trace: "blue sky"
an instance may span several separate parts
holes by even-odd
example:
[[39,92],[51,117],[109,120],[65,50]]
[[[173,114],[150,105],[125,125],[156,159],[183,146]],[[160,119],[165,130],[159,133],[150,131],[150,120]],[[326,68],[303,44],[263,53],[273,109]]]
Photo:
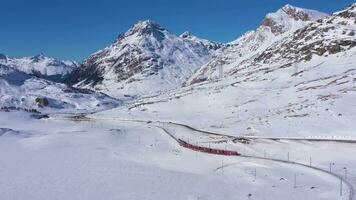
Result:
[[179,34],[187,30],[200,37],[212,40],[226,42],[233,40],[248,30],[255,29],[260,23],[266,13],[274,11],[288,3],[299,7],[314,9],[328,13],[339,10],[351,4],[353,0],[293,0],[287,1],[281,0],[165,0],[44,0],[1,0],[0,25],[0,52],[15,57],[34,55],[42,52],[47,55],[62,59],[71,59],[80,61],[92,53],[107,46],[116,38],[118,34],[124,32],[139,20],[151,19],[174,33]]

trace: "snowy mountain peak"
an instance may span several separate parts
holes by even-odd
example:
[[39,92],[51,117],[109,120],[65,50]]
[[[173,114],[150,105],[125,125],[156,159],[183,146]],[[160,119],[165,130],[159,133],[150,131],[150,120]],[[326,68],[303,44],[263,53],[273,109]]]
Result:
[[179,37],[186,41],[190,41],[201,44],[205,46],[210,50],[215,51],[220,49],[225,46],[224,44],[220,42],[216,42],[200,38],[194,35],[190,32],[188,31],[186,31],[179,36]]
[[109,46],[91,55],[78,69],[73,72],[68,80],[69,83],[79,87],[99,90],[116,97],[120,97],[150,95],[154,95],[167,90],[174,89],[182,84],[199,67],[207,62],[218,47],[215,43],[195,37],[189,38],[183,38],[171,33],[156,23],[150,20],[138,22]]
[[296,62],[307,61],[311,60],[315,57],[325,57],[342,52],[346,52],[355,47],[356,43],[355,29],[356,19],[355,5],[351,5],[351,6],[343,10],[313,22],[297,30],[287,37],[270,47],[256,58],[254,58],[254,62],[265,63],[283,63],[283,64]]
[[193,36],[191,32],[190,31],[186,31],[182,33],[179,37],[184,38],[189,38]]
[[218,69],[224,66],[224,73],[236,68],[249,59],[263,52],[273,44],[289,36],[299,29],[317,20],[326,16],[326,14],[313,10],[295,7],[291,5],[287,4],[275,12],[267,14],[260,27],[255,30],[247,32],[240,37],[228,44],[226,49],[225,47],[222,53],[215,57],[202,67],[188,80],[187,84],[192,84],[216,77],[221,75]]
[[46,59],[46,58],[45,54],[41,52],[41,53],[38,54],[30,58],[32,60],[35,62],[40,62],[42,60]]
[[151,20],[143,20],[145,21],[140,21],[130,28],[122,37],[127,37],[131,35],[141,36],[146,35],[152,35],[157,38],[162,39],[163,35],[162,36],[162,32],[167,31],[163,27],[156,23]]
[[273,13],[268,13],[262,22],[262,26],[268,27],[270,28],[272,33],[276,35],[278,35],[288,31],[292,29],[294,29],[295,23],[299,28],[298,24],[304,24],[301,22],[314,21],[327,16],[327,14],[317,11],[309,9],[300,8],[287,4],[280,9]]
[[328,16],[329,15],[315,10],[314,10],[296,7],[288,4],[282,8],[283,11],[291,17],[292,17],[296,20],[309,21],[315,21],[321,18]]
[[153,28],[153,29],[156,28],[162,27],[159,24],[151,20],[142,20],[138,21],[136,24],[135,23],[131,29],[142,29]]

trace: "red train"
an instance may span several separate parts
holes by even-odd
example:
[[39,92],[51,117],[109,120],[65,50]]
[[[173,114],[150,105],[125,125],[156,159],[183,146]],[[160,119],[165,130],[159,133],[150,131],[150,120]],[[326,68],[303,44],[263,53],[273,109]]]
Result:
[[179,144],[184,147],[192,150],[197,151],[209,153],[213,154],[228,155],[241,155],[237,151],[225,150],[209,148],[210,147],[204,147],[190,144],[180,139],[178,139]]

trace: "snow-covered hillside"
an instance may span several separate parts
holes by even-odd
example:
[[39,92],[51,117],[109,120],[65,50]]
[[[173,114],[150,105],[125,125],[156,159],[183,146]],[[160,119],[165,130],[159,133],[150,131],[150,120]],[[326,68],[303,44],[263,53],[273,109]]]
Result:
[[286,5],[274,13],[267,14],[260,27],[253,31],[249,31],[234,41],[230,42],[220,55],[217,56],[212,59],[205,65],[200,68],[189,80],[186,84],[191,84],[214,78],[221,76],[225,73],[227,73],[231,70],[238,68],[243,61],[247,60],[256,55],[263,52],[273,44],[284,39],[284,38],[288,37],[295,31],[300,28],[304,27],[312,22],[324,17],[328,15],[327,14],[312,10],[295,7],[290,5]]
[[102,110],[115,107],[115,106],[119,105],[119,102],[105,95],[87,90],[73,88],[66,85],[39,78],[34,77],[16,69],[4,65],[0,65],[0,107],[3,110],[8,110],[19,109],[28,110],[33,109],[38,111],[47,113],[50,112],[67,112],[76,113],[81,112],[85,113]]
[[145,95],[154,95],[168,90],[175,89],[190,77],[194,71],[209,60],[214,52],[218,50],[221,44],[215,43],[200,39],[190,34],[184,34],[180,37],[173,34],[154,22],[148,20],[146,21],[141,21],[136,24],[125,33],[119,36],[117,40],[112,44],[104,49],[95,53],[85,60],[81,67],[74,71],[69,79],[69,83],[74,84],[76,87],[94,89],[116,97],[133,97]]
[[[237,136],[242,135],[274,136],[278,137],[293,136],[354,136],[356,127],[354,122],[356,110],[355,100],[356,96],[355,88],[356,76],[356,49],[352,48],[347,53],[343,52],[323,58],[319,57],[294,66],[272,65],[267,69],[267,66],[246,68],[234,75],[216,82],[202,83],[183,88],[165,95],[141,100],[134,104],[104,112],[102,115],[121,118],[169,121],[174,121],[200,128]],[[271,73],[265,73],[270,69]]]
[[302,60],[309,60],[315,57],[321,56],[324,57],[341,52],[344,52],[356,46],[356,4],[354,4],[344,10],[335,13],[328,17],[316,21],[303,28],[299,29],[287,38],[278,42],[271,46],[261,54],[254,58],[253,63],[267,63],[272,64],[279,63],[288,64],[301,61]]
[[[267,51],[247,61],[234,69],[224,78],[195,84],[161,96],[141,100],[134,104],[105,114],[127,118],[157,119],[167,121],[176,121],[192,125],[194,127],[213,129],[236,135],[298,136],[328,135],[354,136],[356,127],[354,123],[356,108],[354,103],[356,98],[355,88],[356,80],[355,76],[356,68],[356,50],[355,46],[356,36],[352,33],[356,31],[355,20],[355,3],[345,10],[334,14],[299,30],[270,47]],[[325,53],[321,54],[313,49],[320,49]]]
[[61,61],[51,57],[47,57],[43,54],[35,55],[37,56],[19,58],[15,58],[0,54],[0,64],[10,67],[31,75],[42,78],[55,81],[62,81],[64,77],[74,70],[78,65],[78,63],[71,61]]
[[[328,16],[319,12],[287,5],[276,12],[267,15],[259,28],[228,44],[223,44],[201,39],[188,32],[176,36],[152,21],[141,21],[123,34],[110,46],[92,55],[73,71],[75,63],[56,61],[42,55],[19,59],[0,56],[0,200],[58,200],[241,200],[354,200],[356,195],[356,158],[352,152],[356,152],[356,3],[345,9]],[[53,76],[69,82],[71,86],[53,81]],[[120,98],[116,99],[90,89],[101,91]],[[201,66],[200,70],[187,80]]]

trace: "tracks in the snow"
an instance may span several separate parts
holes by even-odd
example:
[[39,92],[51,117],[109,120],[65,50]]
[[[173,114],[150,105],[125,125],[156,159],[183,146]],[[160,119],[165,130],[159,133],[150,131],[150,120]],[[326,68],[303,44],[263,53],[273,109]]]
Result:
[[[348,200],[354,200],[355,190],[352,184],[341,176],[335,173],[314,166],[308,165],[301,163],[290,161],[279,159],[255,156],[243,155],[238,155],[239,157],[270,161],[299,166],[318,171],[324,173],[341,180],[348,187],[349,191]],[[157,123],[162,124],[171,124],[189,129],[190,130],[210,135],[226,137],[232,139],[239,139],[236,137],[228,135],[216,133],[208,131],[200,130],[185,124],[170,122],[163,122],[157,121]],[[110,120],[125,121],[143,123],[148,124],[153,123],[150,121],[129,119],[107,118],[86,118],[82,120]],[[248,139],[266,139],[277,140],[281,139],[292,140],[297,140],[318,141],[334,141],[329,139],[319,139],[297,138],[245,138]],[[176,137],[166,129],[164,127],[157,125],[153,125],[156,127],[161,129],[168,135],[177,142],[180,143],[179,138]],[[338,140],[335,142],[346,142],[348,141],[342,140]],[[82,119],[75,118],[75,120],[80,120]],[[209,153],[208,151],[204,153]]]
[[[256,156],[242,155],[237,155],[240,157],[256,159],[260,160],[264,160],[294,165],[307,168],[321,172],[327,174],[336,178],[342,180],[343,183],[347,185],[348,189],[349,189],[348,200],[354,200],[355,190],[352,184],[341,176],[335,173],[314,166],[296,162],[286,160],[278,159],[263,157]],[[225,135],[223,134],[219,134],[211,132],[206,131],[202,131],[198,129],[183,124],[168,122],[179,126],[182,126],[191,130],[197,131],[203,133],[221,136],[227,137],[234,137],[232,136]],[[166,129],[162,127],[156,126],[163,130],[171,137],[179,143],[179,140]],[[329,141],[331,140],[327,140],[325,141]]]

